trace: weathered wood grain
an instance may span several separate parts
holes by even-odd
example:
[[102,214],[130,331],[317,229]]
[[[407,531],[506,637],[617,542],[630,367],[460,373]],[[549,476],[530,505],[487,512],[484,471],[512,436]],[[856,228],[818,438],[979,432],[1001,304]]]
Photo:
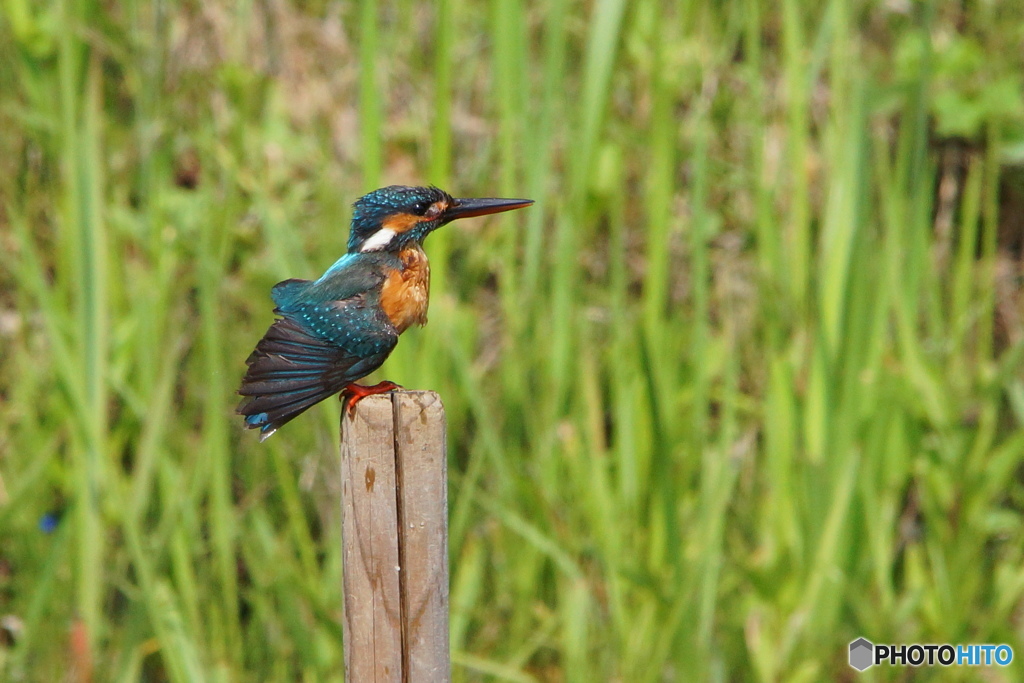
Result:
[[352,417],[342,416],[343,557],[344,561],[344,639],[346,679],[352,683],[395,681],[427,683],[450,681],[448,590],[446,436],[444,410],[437,393],[405,391],[363,399]]
[[399,576],[398,527],[395,468],[393,411],[390,396],[370,396],[360,402],[353,416],[343,415],[342,465],[344,594],[344,647],[346,680],[353,683],[403,681],[401,649],[401,605]]
[[402,559],[403,663],[408,681],[447,681],[450,675],[447,531],[447,481],[445,413],[439,397],[435,392],[398,392],[393,395],[397,474],[399,489],[400,554]]

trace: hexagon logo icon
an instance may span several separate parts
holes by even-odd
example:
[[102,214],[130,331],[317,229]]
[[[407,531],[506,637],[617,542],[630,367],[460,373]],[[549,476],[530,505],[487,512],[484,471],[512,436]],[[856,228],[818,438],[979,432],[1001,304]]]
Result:
[[873,644],[865,638],[861,637],[849,644],[849,665],[859,671],[863,671],[873,665]]

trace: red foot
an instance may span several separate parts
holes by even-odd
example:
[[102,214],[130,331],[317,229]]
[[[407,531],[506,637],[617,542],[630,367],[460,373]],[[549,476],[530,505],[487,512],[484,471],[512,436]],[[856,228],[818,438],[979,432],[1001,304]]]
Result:
[[389,381],[382,381],[375,385],[369,386],[360,385],[355,383],[350,384],[343,389],[339,397],[343,404],[344,408],[350,416],[354,413],[355,406],[359,401],[368,396],[385,393],[402,388],[400,385]]

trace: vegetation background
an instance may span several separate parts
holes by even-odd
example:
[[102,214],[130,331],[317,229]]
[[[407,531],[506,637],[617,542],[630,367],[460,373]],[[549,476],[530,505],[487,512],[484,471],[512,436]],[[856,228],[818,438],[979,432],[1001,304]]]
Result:
[[[456,681],[917,680],[1022,680],[1024,651],[1024,8],[1019,1],[602,1],[381,2],[4,0],[0,19],[0,679],[14,681],[340,681],[342,677],[337,404],[328,401],[262,445],[232,414],[245,357],[272,318],[268,290],[278,279],[316,276],[344,251],[351,201],[381,184],[434,183],[460,195],[532,196],[532,210],[445,228],[427,242],[435,273],[430,326],[409,333],[383,371],[390,380],[442,393],[450,414],[452,643]],[[846,664],[848,642],[862,635],[876,642],[1008,642],[1018,653],[1012,667],[985,671],[880,668],[858,677]]]

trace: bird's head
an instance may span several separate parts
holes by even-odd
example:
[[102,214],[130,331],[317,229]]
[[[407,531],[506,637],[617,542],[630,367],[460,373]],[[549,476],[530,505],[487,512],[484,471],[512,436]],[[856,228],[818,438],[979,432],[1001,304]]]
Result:
[[388,186],[369,193],[355,202],[348,248],[349,253],[379,251],[397,252],[414,243],[420,243],[434,230],[456,219],[501,212],[529,206],[534,201],[525,199],[458,199],[435,187]]

